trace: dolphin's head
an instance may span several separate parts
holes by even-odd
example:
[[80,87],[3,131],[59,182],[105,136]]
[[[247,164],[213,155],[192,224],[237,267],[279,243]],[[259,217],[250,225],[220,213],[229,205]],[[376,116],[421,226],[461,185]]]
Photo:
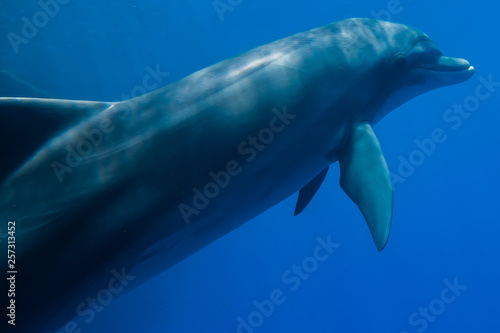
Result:
[[375,118],[375,122],[395,108],[409,100],[425,92],[438,88],[463,82],[469,79],[474,73],[474,69],[467,60],[463,59],[444,56],[442,52],[438,47],[426,34],[419,30],[402,24],[366,19],[359,19],[358,23],[363,22],[365,33],[372,39],[372,43],[377,44],[376,50],[378,57],[374,67],[379,77],[383,77],[383,82],[379,82],[381,99],[379,103],[380,109]]

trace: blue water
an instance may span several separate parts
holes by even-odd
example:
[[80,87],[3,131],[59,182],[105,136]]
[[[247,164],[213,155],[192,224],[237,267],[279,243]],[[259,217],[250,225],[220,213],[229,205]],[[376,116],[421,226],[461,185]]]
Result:
[[[36,2],[3,0],[0,9],[0,95],[114,101],[138,92],[149,67],[166,73],[158,80],[160,85],[168,84],[197,70],[252,48],[295,33],[349,17],[375,17],[411,25],[426,32],[447,55],[465,58],[476,68],[476,75],[465,83],[427,93],[395,110],[375,127],[390,170],[397,175],[403,159],[425,156],[395,187],[394,217],[390,240],[385,251],[377,253],[361,214],[338,186],[338,165],[333,166],[324,184],[308,208],[299,217],[293,217],[295,196],[288,199],[139,288],[111,302],[91,322],[80,325],[82,332],[238,332],[270,332],[409,332],[500,332],[500,288],[500,272],[499,163],[500,87],[496,87],[467,117],[448,124],[442,117],[456,103],[472,103],[481,77],[500,83],[499,3],[494,1],[470,1],[379,0],[305,1],[223,0],[231,9],[219,15],[211,0],[199,1],[70,1],[31,38],[15,50],[7,38],[7,32],[20,33],[23,15],[30,18],[41,9]],[[340,244],[329,257],[300,278],[287,271],[294,265],[308,264],[318,244],[317,237]],[[438,127],[444,131],[447,140],[436,144],[433,152],[426,155],[419,154],[415,140],[425,141]],[[259,313],[254,303],[268,304],[273,295],[278,304]],[[458,290],[450,291],[448,284],[459,284]]]

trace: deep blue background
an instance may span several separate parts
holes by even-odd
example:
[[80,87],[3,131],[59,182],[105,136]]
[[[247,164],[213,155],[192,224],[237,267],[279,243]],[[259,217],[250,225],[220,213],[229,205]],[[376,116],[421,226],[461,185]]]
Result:
[[[445,279],[467,285],[467,289],[432,322],[428,322],[427,332],[500,332],[500,286],[499,161],[500,87],[455,131],[442,119],[445,111],[474,93],[481,75],[500,82],[499,55],[500,41],[498,37],[500,4],[496,1],[459,1],[401,0],[400,13],[384,18],[414,26],[426,32],[441,48],[446,55],[467,58],[475,67],[478,73],[466,83],[428,93],[398,108],[375,128],[391,171],[397,172],[400,156],[407,158],[417,148],[413,140],[429,138],[433,129],[442,128],[448,137],[404,183],[396,185],[393,225],[389,244],[382,253],[377,253],[361,214],[338,186],[338,165],[333,167],[318,194],[301,216],[293,217],[295,197],[290,198],[134,291],[114,301],[90,323],[80,326],[84,332],[236,332],[238,315],[245,318],[255,309],[251,302],[266,300],[273,289],[282,289],[288,299],[254,332],[417,332],[418,327],[410,326],[408,317],[440,296]],[[388,0],[284,1],[244,0],[220,19],[210,0],[161,1],[157,0],[104,2],[71,0],[16,54],[7,39],[7,32],[19,33],[23,16],[32,17],[40,8],[35,2],[3,0],[0,9],[0,96],[40,96],[71,99],[116,100],[142,82],[148,65],[170,73],[164,85],[202,68],[270,41],[348,17],[367,17],[388,7]],[[329,236],[342,246],[293,292],[282,281],[282,273],[311,254],[316,246],[316,238]]]

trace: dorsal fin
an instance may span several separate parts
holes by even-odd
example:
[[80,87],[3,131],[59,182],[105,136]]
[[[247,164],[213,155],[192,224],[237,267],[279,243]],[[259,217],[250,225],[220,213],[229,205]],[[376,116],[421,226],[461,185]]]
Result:
[[113,103],[47,99],[27,98],[0,98],[0,183],[11,173],[24,162],[44,144],[58,133],[63,131],[82,120],[100,112],[112,106]]

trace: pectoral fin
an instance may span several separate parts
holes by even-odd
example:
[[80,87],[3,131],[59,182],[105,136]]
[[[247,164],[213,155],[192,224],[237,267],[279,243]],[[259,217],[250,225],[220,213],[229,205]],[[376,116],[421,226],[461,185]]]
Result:
[[306,207],[312,199],[320,187],[324,180],[327,174],[329,168],[328,167],[325,169],[299,191],[299,196],[296,205],[294,216],[300,214]]
[[344,150],[339,153],[339,160],[341,173],[340,184],[343,189],[353,202],[357,204],[367,223],[376,246],[379,251],[383,250],[388,240],[391,225],[393,201],[393,189],[390,174],[378,141],[369,123],[354,124],[348,143]]

